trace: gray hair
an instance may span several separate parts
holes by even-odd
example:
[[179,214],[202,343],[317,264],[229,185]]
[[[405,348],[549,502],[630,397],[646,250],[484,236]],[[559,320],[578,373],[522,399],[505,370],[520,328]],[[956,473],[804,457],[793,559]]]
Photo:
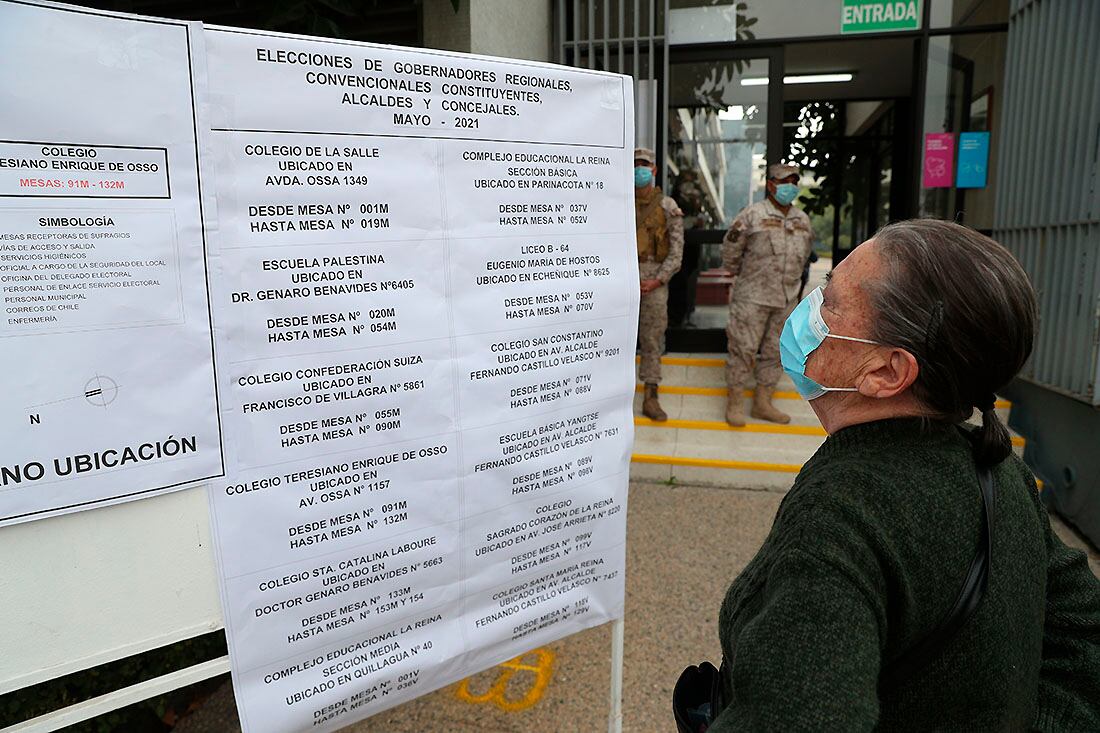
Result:
[[1024,270],[1004,247],[974,230],[947,221],[920,219],[891,223],[873,237],[889,269],[885,278],[870,287],[875,317],[872,339],[908,350],[918,361],[919,375],[913,386],[914,394],[936,418],[960,422],[970,417],[974,406],[982,412],[982,426],[972,435],[977,462],[984,466],[996,465],[1011,453],[1010,435],[994,410],[995,394],[1015,377],[1031,353],[1037,319],[1037,298]]

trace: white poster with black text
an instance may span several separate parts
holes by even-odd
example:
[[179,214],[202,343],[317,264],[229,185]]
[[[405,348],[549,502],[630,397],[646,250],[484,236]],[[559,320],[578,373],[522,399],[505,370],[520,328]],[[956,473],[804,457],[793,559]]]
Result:
[[246,732],[333,730],[571,633],[621,617],[638,291],[631,188],[633,100],[626,77],[554,66],[207,27],[213,136],[224,279],[215,294],[229,472],[210,492],[237,701]]
[[201,107],[205,89],[202,32],[196,23],[112,14],[67,6],[0,1],[0,238],[0,364],[6,387],[0,395],[0,526],[152,495],[223,475],[223,467],[208,294],[203,216],[211,213],[200,194],[200,148],[207,134]]

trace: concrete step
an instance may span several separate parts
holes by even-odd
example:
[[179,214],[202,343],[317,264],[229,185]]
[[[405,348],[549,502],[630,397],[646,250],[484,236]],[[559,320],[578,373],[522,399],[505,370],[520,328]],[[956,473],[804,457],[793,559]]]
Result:
[[787,490],[801,466],[814,452],[823,440],[822,436],[782,436],[764,433],[715,431],[637,426],[631,477],[636,480],[657,480],[711,486]]
[[[725,387],[688,387],[662,384],[659,388],[659,399],[662,406],[670,416],[675,413],[681,419],[712,420],[724,421],[725,402],[728,391]],[[773,395],[774,403],[777,408],[790,415],[794,424],[821,425],[810,404],[793,391],[777,390]],[[996,410],[1001,420],[1007,424],[1012,403],[998,399]],[[753,389],[743,389],[746,416],[751,408]],[[637,384],[635,399],[635,412],[640,414],[643,385]],[[975,416],[979,423],[981,416]]]
[[[642,481],[702,486],[706,487],[750,489],[783,492],[789,490],[800,466],[771,466],[767,464],[742,461],[723,461],[712,459],[699,459],[689,456],[671,456],[655,455],[635,452],[630,475],[632,481]],[[636,446],[636,450],[644,450],[645,446]]]
[[[655,422],[645,417],[635,416],[635,440],[651,444],[668,443],[670,439],[666,434],[672,432],[677,433],[677,437],[700,444],[711,445],[727,450],[734,449],[770,449],[777,444],[784,449],[795,449],[800,452],[807,447],[811,456],[828,435],[821,426],[791,424],[783,425],[751,420],[744,427],[733,427],[722,421],[670,419],[664,422]],[[1020,456],[1025,445],[1025,438],[1013,433],[1012,440],[1014,449]]]
[[[635,425],[662,428],[677,428],[681,429],[746,431],[779,435],[801,435],[826,436],[825,430],[807,401],[774,401],[775,406],[792,417],[789,425],[778,425],[751,416],[752,402],[751,397],[741,396],[745,410],[746,424],[744,428],[729,427],[726,423],[726,404],[725,395],[697,395],[661,394],[661,405],[669,416],[668,423],[655,423],[647,417],[641,417],[642,394],[639,389],[634,398]],[[1009,430],[1012,437],[1012,446],[1022,450],[1026,443],[1025,439],[1013,430]],[[1004,423],[1008,423],[1009,407],[997,411]],[[977,414],[968,421],[979,426],[981,418]]]
[[[661,358],[662,367],[661,371],[662,383],[696,387],[725,387],[725,359],[723,355],[709,354],[669,354]],[[779,389],[793,389],[793,385],[785,374],[782,379],[786,384]]]
[[[786,491],[801,468],[827,437],[809,403],[799,397],[785,376],[774,396],[777,407],[792,416],[792,422],[785,426],[749,418],[752,388],[744,390],[742,396],[748,421],[743,428],[733,428],[724,422],[727,389],[721,383],[724,377],[723,360],[705,355],[666,356],[666,369],[679,369],[689,384],[679,384],[666,380],[660,389],[661,404],[670,417],[667,422],[657,423],[640,416],[643,386],[638,385],[635,397],[635,442],[631,475],[633,479],[723,487]],[[998,413],[1007,422],[1010,403],[998,401]],[[1022,455],[1025,439],[1013,434],[1014,451]]]
[[[710,353],[671,353],[662,357],[662,377],[661,394],[688,394],[725,395],[725,355]],[[805,403],[797,393],[790,378],[784,373],[777,384],[774,398],[799,400]],[[996,405],[1000,418],[1007,423],[1008,411],[1012,404],[1006,400],[998,400]],[[746,393],[750,396],[753,385],[749,384]]]
[[[631,475],[634,480],[652,480],[720,487],[755,488],[785,491],[791,486],[794,476],[825,440],[825,436],[795,435],[755,432],[711,431],[676,428],[658,428],[647,425],[637,426]],[[1015,446],[1019,454],[1023,446]]]

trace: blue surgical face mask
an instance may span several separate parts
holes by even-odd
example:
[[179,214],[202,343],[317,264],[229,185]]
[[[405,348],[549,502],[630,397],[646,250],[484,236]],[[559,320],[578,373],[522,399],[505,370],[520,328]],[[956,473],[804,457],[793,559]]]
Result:
[[782,205],[786,206],[791,204],[799,194],[799,188],[796,184],[788,183],[776,184],[776,190],[774,196],[777,201]]
[[812,400],[829,392],[854,392],[859,390],[854,387],[824,387],[805,375],[807,357],[822,344],[825,338],[830,338],[875,345],[881,345],[877,342],[859,338],[831,334],[821,315],[823,299],[822,289],[818,287],[806,296],[795,308],[785,322],[780,341],[781,362],[785,372],[789,375],[800,395],[807,400]]
[[646,166],[636,166],[634,169],[634,183],[636,188],[645,188],[653,183],[653,173],[652,169]]

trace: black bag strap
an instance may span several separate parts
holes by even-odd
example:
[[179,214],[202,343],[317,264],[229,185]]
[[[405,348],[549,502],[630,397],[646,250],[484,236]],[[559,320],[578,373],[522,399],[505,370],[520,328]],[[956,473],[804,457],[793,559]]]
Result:
[[978,475],[981,491],[984,520],[982,527],[982,540],[969,569],[959,596],[948,613],[932,631],[896,658],[884,666],[879,677],[880,686],[897,686],[939,654],[975,612],[987,590],[992,556],[995,478],[989,468],[978,468]]

